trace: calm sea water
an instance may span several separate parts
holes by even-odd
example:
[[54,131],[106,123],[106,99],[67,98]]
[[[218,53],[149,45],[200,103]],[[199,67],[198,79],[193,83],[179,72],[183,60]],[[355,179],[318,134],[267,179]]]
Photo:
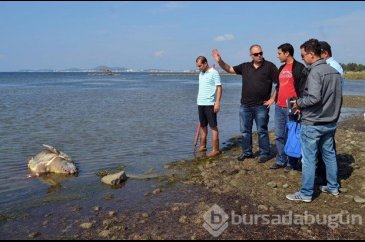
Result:
[[[95,175],[100,170],[114,170],[121,165],[125,165],[127,173],[141,174],[152,169],[156,172],[163,173],[163,166],[168,162],[181,159],[192,159],[193,139],[198,120],[196,102],[198,87],[198,77],[193,75],[153,75],[146,73],[123,73],[117,76],[95,76],[84,73],[0,73],[0,211],[7,212],[24,207],[41,206],[45,203],[62,196],[70,200],[87,199],[110,189],[100,183],[100,178]],[[51,179],[39,178],[28,178],[27,161],[43,149],[42,144],[49,144],[63,151],[74,159],[80,171],[77,177],[56,176]],[[241,79],[237,76],[222,76],[223,96],[221,110],[218,116],[221,144],[239,133],[239,123],[238,114],[241,86]],[[149,190],[154,185],[150,182],[135,181],[120,190],[129,195],[129,201],[133,200],[133,196]],[[345,95],[365,95],[365,80],[355,82],[345,82]],[[356,109],[344,109],[343,117],[360,112]],[[269,127],[273,127],[273,108]]]

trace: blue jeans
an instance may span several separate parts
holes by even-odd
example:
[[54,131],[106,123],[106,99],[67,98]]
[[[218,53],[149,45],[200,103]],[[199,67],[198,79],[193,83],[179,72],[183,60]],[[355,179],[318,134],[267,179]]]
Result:
[[295,116],[289,115],[288,109],[276,105],[275,108],[275,133],[276,139],[275,139],[277,150],[277,152],[276,163],[281,166],[287,166],[291,167],[296,168],[298,162],[298,158],[289,157],[285,154],[284,149],[287,139],[287,123],[290,121],[295,121]]
[[270,156],[270,147],[268,131],[269,114],[269,110],[266,106],[262,105],[263,106],[248,107],[241,104],[239,113],[240,119],[240,130],[242,134],[242,150],[245,155],[249,156],[253,155],[252,148],[252,135],[253,121],[255,120],[256,125],[258,133],[259,146],[260,150],[260,156],[265,158]]
[[322,157],[326,167],[327,187],[330,192],[337,192],[339,188],[338,179],[338,170],[337,165],[336,154],[334,148],[334,135],[336,128],[336,123],[332,123],[330,124],[314,126],[306,125],[302,125],[300,134],[301,136],[302,151],[303,155],[302,164],[302,187],[300,193],[307,197],[312,197],[314,190],[314,185],[316,165],[317,157],[319,149],[322,151]]

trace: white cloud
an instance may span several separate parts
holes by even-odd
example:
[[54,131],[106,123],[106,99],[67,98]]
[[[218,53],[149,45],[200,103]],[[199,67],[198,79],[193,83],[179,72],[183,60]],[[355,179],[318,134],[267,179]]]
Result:
[[234,39],[234,35],[230,34],[223,34],[225,35],[216,36],[214,39],[214,41],[220,42],[224,41],[228,41]]
[[185,7],[185,3],[176,1],[171,1],[169,2],[168,2],[163,5],[165,9],[172,10],[178,9],[183,7],[184,5]]
[[165,3],[158,7],[152,8],[149,10],[155,13],[161,13],[175,11],[184,8],[187,4],[186,2],[170,1]]
[[163,50],[157,50],[159,51],[155,51],[154,54],[155,57],[163,57],[161,56],[165,55],[166,52]]

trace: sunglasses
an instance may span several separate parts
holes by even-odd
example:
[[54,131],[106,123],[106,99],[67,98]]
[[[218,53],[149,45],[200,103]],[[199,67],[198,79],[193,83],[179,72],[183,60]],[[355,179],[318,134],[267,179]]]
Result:
[[252,55],[256,57],[260,55],[261,57],[263,54],[263,52],[258,52],[260,53],[253,53]]

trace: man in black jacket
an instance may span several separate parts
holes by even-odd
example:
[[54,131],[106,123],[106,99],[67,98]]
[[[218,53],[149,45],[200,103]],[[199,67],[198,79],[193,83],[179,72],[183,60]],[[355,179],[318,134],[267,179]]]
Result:
[[286,126],[288,122],[296,119],[296,117],[288,112],[287,99],[292,98],[302,97],[305,86],[306,79],[305,70],[305,66],[294,59],[294,49],[292,45],[288,43],[278,46],[278,59],[284,64],[279,68],[278,83],[276,90],[276,96],[275,100],[276,104],[275,109],[275,129],[277,153],[276,162],[269,169],[277,169],[285,167],[286,171],[289,171],[297,168],[298,158],[289,157],[284,153],[284,148],[287,138]]

